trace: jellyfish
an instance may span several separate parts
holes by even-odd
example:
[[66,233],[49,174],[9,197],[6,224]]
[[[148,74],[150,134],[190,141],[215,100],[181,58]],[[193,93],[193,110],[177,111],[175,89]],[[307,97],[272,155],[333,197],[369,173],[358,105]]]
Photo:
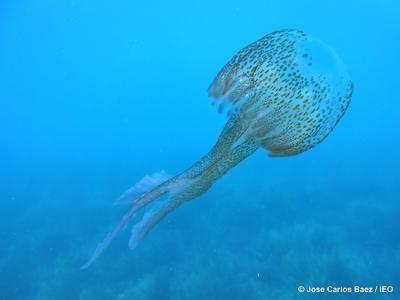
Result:
[[[92,256],[82,269],[89,267],[111,242],[130,222],[138,212],[151,203],[157,203],[153,208],[145,212],[140,221],[133,225],[129,241],[129,248],[134,249],[157,223],[180,205],[205,193],[214,183],[231,169],[259,149],[265,149],[270,157],[285,157],[299,154],[312,148],[323,141],[335,127],[344,114],[351,100],[353,85],[342,61],[327,44],[299,30],[287,29],[271,33],[242,49],[222,68],[208,88],[208,92],[219,112],[227,111],[228,120],[212,149],[203,157],[183,172],[173,177],[164,171],[146,176],[121,196],[116,203],[129,203],[130,207],[117,225],[98,246]],[[163,201],[156,200],[163,197]]]

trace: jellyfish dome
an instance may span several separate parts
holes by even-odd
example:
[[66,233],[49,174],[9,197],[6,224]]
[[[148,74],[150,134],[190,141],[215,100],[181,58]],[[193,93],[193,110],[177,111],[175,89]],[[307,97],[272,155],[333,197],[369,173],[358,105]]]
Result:
[[229,106],[229,113],[236,112],[240,115],[242,120],[249,128],[249,133],[257,137],[262,147],[268,150],[271,156],[285,156],[294,155],[305,151],[324,140],[333,129],[344,114],[350,102],[353,86],[348,73],[342,61],[330,47],[321,41],[299,30],[280,30],[267,35],[239,51],[220,71],[209,88],[209,95],[220,101],[220,112]]

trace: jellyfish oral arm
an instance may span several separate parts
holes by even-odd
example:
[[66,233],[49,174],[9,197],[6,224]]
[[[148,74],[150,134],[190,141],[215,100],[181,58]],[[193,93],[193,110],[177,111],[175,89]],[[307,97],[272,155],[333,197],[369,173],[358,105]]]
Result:
[[[198,197],[204,193],[221,177],[243,160],[253,153],[259,148],[259,144],[251,139],[247,140],[236,146],[234,146],[246,130],[239,125],[241,123],[233,115],[226,125],[214,147],[201,159],[181,174],[169,179],[137,198],[133,199],[130,209],[125,214],[117,225],[98,246],[89,261],[80,268],[86,269],[106,250],[112,241],[120,232],[124,230],[138,211],[145,206],[166,194],[168,195],[167,199],[159,206],[144,215],[141,221],[134,225],[129,242],[129,247],[132,249],[136,248],[140,242],[150,230],[168,214],[185,202]],[[129,193],[124,193],[124,202],[130,202],[126,198]],[[136,195],[136,193],[131,193],[131,195]]]
[[133,226],[128,246],[132,249],[136,248],[146,234],[168,214],[185,202],[198,197],[204,193],[220,178],[239,163],[257,150],[260,146],[256,143],[244,143],[229,151],[212,164],[211,164],[194,178],[187,178],[192,176],[192,171],[190,168],[185,172],[173,179],[166,187],[169,193],[168,199],[161,204],[158,208],[152,210],[145,215],[140,222]]

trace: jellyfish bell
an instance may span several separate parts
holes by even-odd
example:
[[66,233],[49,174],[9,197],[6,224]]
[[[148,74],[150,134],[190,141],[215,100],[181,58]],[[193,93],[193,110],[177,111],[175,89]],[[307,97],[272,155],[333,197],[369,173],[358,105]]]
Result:
[[349,105],[352,93],[352,84],[344,65],[332,49],[324,43],[299,30],[281,30],[269,34],[239,51],[220,71],[208,89],[209,95],[214,99],[214,103],[219,102],[219,112],[226,110],[230,113],[228,120],[215,144],[207,154],[183,172],[173,178],[163,171],[146,176],[119,198],[117,203],[128,203],[130,207],[115,228],[96,249],[92,257],[81,269],[89,267],[111,242],[129,223],[139,210],[163,197],[166,199],[146,213],[141,220],[133,226],[129,243],[130,248],[136,248],[147,233],[164,217],[183,203],[202,195],[220,178],[239,163],[260,148],[266,149],[271,157],[296,155],[313,147],[324,140],[337,124]]
[[344,65],[333,49],[323,42],[299,30],[281,30],[270,34],[251,44],[240,51],[223,67],[209,87],[209,94],[215,100],[229,101],[239,114],[243,124],[249,127],[248,133],[253,134],[259,141],[261,146],[268,151],[270,156],[286,156],[298,154],[307,150],[324,140],[333,129],[341,118],[350,102],[352,91],[352,83]]

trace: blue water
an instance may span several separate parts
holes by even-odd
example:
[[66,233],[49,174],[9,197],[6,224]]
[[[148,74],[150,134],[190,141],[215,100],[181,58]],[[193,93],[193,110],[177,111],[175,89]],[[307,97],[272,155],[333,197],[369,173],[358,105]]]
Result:
[[[22,1],[3,0],[0,4],[0,178],[1,203],[0,218],[0,300],[113,299],[117,300],[244,299],[400,299],[400,166],[399,103],[400,4],[397,0],[275,1],[238,0],[168,1]],[[84,271],[78,269],[117,222],[126,207],[112,207],[113,200],[143,176],[163,169],[172,174],[178,174],[207,152],[213,144],[227,119],[211,107],[205,91],[218,71],[238,50],[266,34],[281,28],[300,28],[331,45],[346,64],[355,86],[352,102],[345,116],[327,140],[310,151],[295,157],[270,159],[262,149],[232,170],[201,197],[185,204],[160,223],[134,252],[127,248],[129,229],[120,235],[92,267]],[[299,285],[316,287],[339,286],[393,286],[394,293],[346,293],[300,294],[297,290]]]

